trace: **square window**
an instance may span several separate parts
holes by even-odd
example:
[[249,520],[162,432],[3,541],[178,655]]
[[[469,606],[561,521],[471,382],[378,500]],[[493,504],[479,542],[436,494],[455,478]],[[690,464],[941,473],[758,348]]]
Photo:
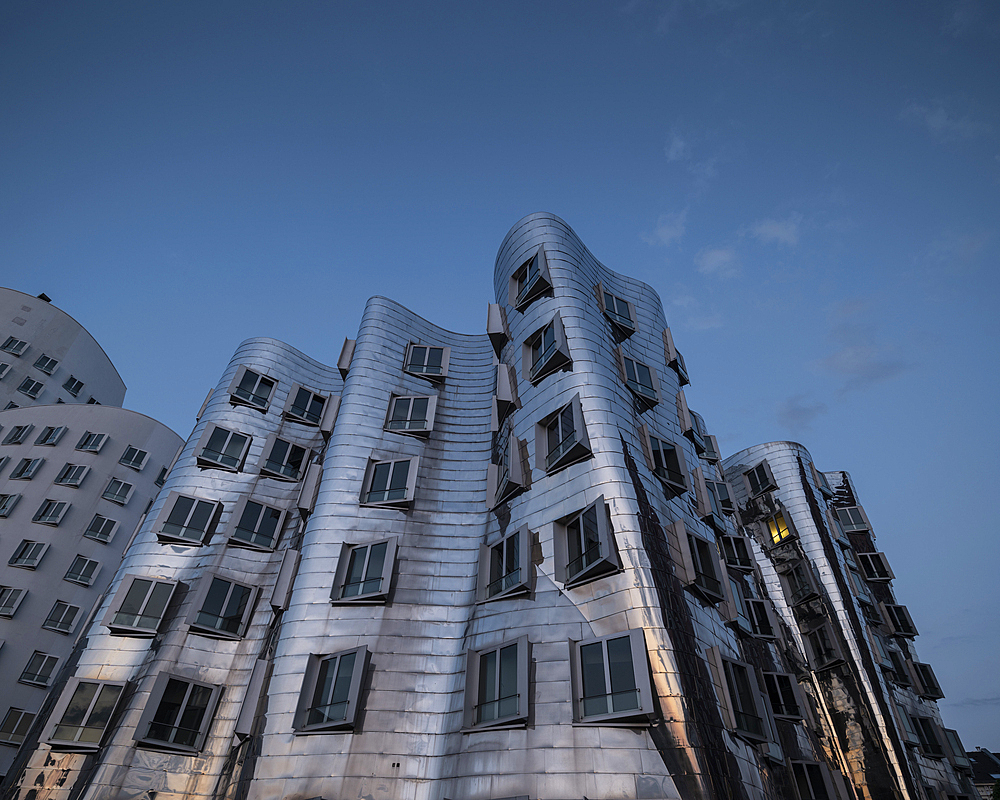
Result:
[[641,628],[599,638],[570,643],[574,704],[573,722],[604,724],[627,723],[644,724],[649,722],[655,714],[656,701],[651,688],[644,635]]
[[796,536],[795,530],[791,525],[784,512],[780,512],[765,521],[770,544],[775,545],[782,543]]
[[369,658],[367,647],[357,648],[325,656],[312,655],[307,666],[295,717],[294,727],[297,733],[305,733],[336,730],[349,730],[354,727],[359,706],[359,698],[362,680],[368,668]]
[[9,336],[0,347],[0,350],[11,354],[19,358],[24,352],[28,346],[28,343],[13,336]]
[[33,399],[36,399],[43,388],[43,384],[27,376],[18,387],[18,391]]
[[663,338],[665,358],[666,364],[677,373],[681,387],[690,383],[688,372],[682,355],[676,348],[669,328],[663,330]]
[[796,795],[797,800],[832,800],[833,795],[819,763],[792,761],[791,766],[795,783]]
[[34,569],[38,566],[48,547],[46,543],[23,540],[9,560],[9,565],[28,569]]
[[134,576],[126,576],[116,592],[102,623],[117,635],[148,637],[154,636],[162,620],[177,585],[175,581]]
[[89,559],[81,555],[77,555],[71,565],[64,577],[64,580],[80,584],[86,586],[92,585],[94,579],[100,568],[100,564],[95,560]]
[[206,500],[171,492],[163,508],[170,508],[158,534],[159,540],[199,545],[203,544],[214,531],[223,510],[222,503]]
[[464,729],[468,731],[480,728],[522,726],[527,723],[529,700],[528,672],[530,661],[530,644],[526,635],[514,641],[466,653],[466,676]]
[[10,707],[0,727],[0,743],[9,744],[19,746],[23,741],[35,718],[35,714],[14,707]]
[[70,680],[50,718],[55,721],[47,742],[54,750],[75,752],[90,752],[98,749],[125,688],[125,683],[76,678]]
[[589,443],[579,393],[565,405],[545,417],[536,425],[535,446],[537,468],[549,474],[581,461],[591,458],[593,454]]
[[84,387],[84,382],[77,379],[71,375],[63,385],[63,387],[72,397],[77,397],[80,391]]
[[200,441],[201,446],[197,456],[197,462],[200,466],[218,468],[234,472],[240,472],[251,442],[252,437],[217,426],[209,426],[204,432]]
[[238,370],[230,386],[230,402],[234,405],[243,405],[259,410],[266,411],[277,382],[268,377],[259,374],[245,367],[241,366]]
[[480,552],[477,591],[477,598],[479,602],[527,594],[530,590],[531,567],[530,554],[530,532],[526,526],[508,533],[493,545],[480,544]]
[[8,494],[0,494],[0,518],[5,518],[9,516],[17,502],[20,498],[20,494],[6,493]]
[[117,522],[96,513],[83,535],[87,537],[106,544],[112,538]]
[[727,728],[742,737],[756,743],[767,741],[769,733],[769,726],[766,720],[767,711],[756,678],[755,671],[747,664],[722,655],[718,646],[708,648],[707,655],[724,722]]
[[139,472],[142,469],[148,456],[148,452],[129,445],[118,462]]
[[102,433],[96,433],[87,431],[81,439],[76,447],[77,450],[96,453],[99,453],[107,439],[107,435]]
[[9,480],[30,480],[38,471],[44,462],[44,458],[23,458],[13,470],[9,476]]
[[750,470],[744,472],[744,478],[748,492],[751,497],[757,497],[765,492],[774,490],[778,488],[777,484],[770,469],[768,462],[764,460]]
[[935,700],[944,698],[944,694],[930,665],[924,663],[909,661],[908,663],[912,670],[913,682],[917,694],[927,699]]
[[90,468],[84,465],[78,465],[66,463],[57,476],[54,483],[74,488],[79,487]]
[[331,601],[335,603],[347,602],[354,603],[385,603],[388,598],[396,557],[397,541],[395,537],[374,542],[361,544],[352,544],[346,543],[342,545],[331,593]]
[[640,437],[646,459],[647,465],[653,473],[664,485],[668,499],[684,493],[688,488],[686,463],[682,448],[673,443],[658,436],[652,435],[644,424],[640,430]]
[[524,379],[533,384],[537,384],[541,379],[558,370],[572,369],[572,360],[563,324],[560,316],[557,312],[548,324],[536,331],[526,339],[522,348],[522,367]]
[[616,348],[615,352],[621,378],[638,402],[642,410],[648,410],[657,404],[660,400],[658,376],[655,369],[639,361],[625,355],[621,348]]
[[235,639],[241,638],[249,623],[254,604],[256,591],[248,586],[212,574],[202,580],[199,592],[192,605],[193,609],[187,620],[192,631],[198,633],[220,638]]
[[835,637],[835,633],[829,623],[825,622],[813,630],[806,633],[805,638],[808,659],[813,671],[821,671],[837,665],[844,661],[843,653]]
[[68,502],[45,499],[39,508],[33,518],[34,522],[56,526],[58,525],[70,505]]
[[384,426],[385,430],[417,436],[426,437],[432,429],[436,408],[436,396],[397,396],[393,395],[390,400],[387,418]]
[[450,347],[437,347],[411,343],[407,349],[404,368],[406,372],[423,377],[435,382],[442,381],[447,375],[450,357]]
[[886,623],[889,627],[892,635],[908,638],[916,637],[919,634],[905,605],[880,603],[879,605]]
[[410,458],[385,461],[370,461],[363,486],[361,497],[361,505],[409,506],[413,500],[419,458]]
[[635,323],[636,317],[634,305],[611,293],[599,283],[594,289],[602,312],[607,319],[611,322],[615,332],[619,337],[626,338],[636,331]]
[[530,472],[527,468],[527,443],[517,438],[507,425],[502,430],[494,433],[491,462],[488,466],[487,481],[489,506],[493,508],[511,499],[528,488]]
[[740,535],[723,535],[720,540],[724,557],[727,567],[743,572],[753,572],[754,563],[750,555],[748,542],[746,538]]
[[566,589],[620,570],[620,566],[607,507],[603,495],[585,508],[554,522],[555,536],[556,580],[562,583]]
[[33,424],[13,426],[3,441],[3,445],[19,444],[23,443],[34,428]]
[[47,375],[51,375],[58,363],[57,359],[53,359],[44,354],[43,354],[34,362],[34,367]]
[[844,530],[848,532],[861,531],[870,531],[871,527],[863,508],[859,506],[851,506],[853,507],[838,508],[834,510]]
[[818,596],[818,589],[808,561],[804,560],[798,560],[793,562],[785,563],[778,568],[779,578],[789,605],[796,606]]
[[65,426],[53,427],[55,426],[46,426],[35,440],[35,445],[42,446],[55,446],[67,429]]
[[545,251],[541,245],[531,257],[524,261],[513,273],[510,279],[508,296],[509,304],[518,311],[523,311],[532,302],[553,289]]
[[310,450],[272,435],[265,444],[264,451],[268,454],[260,468],[260,474],[281,480],[294,482],[301,479],[312,454]]
[[252,549],[273,550],[282,529],[285,512],[279,509],[245,497],[238,503],[230,519],[230,543],[236,546],[250,547]]
[[66,634],[72,632],[73,626],[80,609],[79,607],[57,600],[42,625],[43,628]]
[[803,718],[802,705],[799,694],[797,683],[792,675],[785,673],[764,672],[762,674],[766,691],[771,704],[771,709],[774,717],[797,720]]
[[700,416],[690,411],[683,390],[678,390],[676,401],[679,422],[683,435],[694,444],[696,453],[701,456],[706,450],[705,432],[703,428]]
[[283,413],[286,418],[311,426],[319,426],[323,418],[324,410],[327,403],[327,398],[317,392],[305,388],[299,385],[293,385],[288,397],[287,403]]
[[38,686],[47,687],[58,660],[56,656],[51,655],[35,650],[19,678],[19,682]]
[[0,586],[0,616],[9,618],[13,616],[20,604],[27,594],[27,590],[23,589],[4,586]]
[[193,753],[202,750],[221,691],[221,687],[160,672],[156,679],[149,700],[144,709],[136,730],[135,739],[139,746]]
[[884,554],[880,552],[875,552],[871,553],[859,553],[857,556],[859,564],[867,580],[875,582],[887,582],[893,580],[895,576],[892,571]]
[[112,478],[102,495],[103,498],[122,506],[126,505],[133,489],[133,485],[122,481],[116,478]]

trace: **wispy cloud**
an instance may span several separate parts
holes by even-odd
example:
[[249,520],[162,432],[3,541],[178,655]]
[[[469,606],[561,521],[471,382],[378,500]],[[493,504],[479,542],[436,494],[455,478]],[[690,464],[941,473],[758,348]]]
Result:
[[881,341],[876,326],[871,317],[867,301],[855,300],[841,305],[832,314],[830,338],[836,349],[828,356],[817,363],[820,368],[845,380],[840,391],[845,392],[865,389],[894,377],[911,367],[911,363],[904,358],[895,344]]
[[682,164],[691,177],[695,191],[701,195],[718,175],[718,166],[722,158],[719,154],[700,159],[694,158],[694,147],[690,137],[682,134],[676,130],[671,130],[664,147],[664,153],[669,163]]
[[700,300],[692,294],[683,286],[677,286],[671,300],[671,305],[682,312],[678,314],[680,321],[678,326],[688,330],[708,330],[722,327],[724,323],[723,315],[715,309],[706,309]]
[[904,107],[900,114],[901,119],[913,121],[923,126],[939,141],[948,141],[969,140],[989,133],[993,129],[988,123],[977,121],[965,116],[956,116],[951,113],[939,102],[930,105],[911,102]]
[[668,246],[682,238],[685,232],[688,208],[685,208],[678,212],[670,212],[660,215],[651,235],[643,236],[644,240],[649,244]]
[[1000,706],[1000,696],[977,698],[968,698],[958,701],[949,701],[947,705],[958,707],[971,707]]
[[779,424],[794,432],[809,430],[812,422],[820,415],[826,413],[828,409],[826,404],[818,401],[814,402],[807,402],[805,394],[798,394],[788,398],[777,408],[777,419]]
[[720,247],[718,248],[705,248],[695,256],[694,262],[699,272],[705,275],[712,275],[722,278],[730,278],[739,274],[740,268],[736,252],[732,247]]
[[773,243],[782,244],[789,247],[793,247],[799,243],[799,228],[802,218],[801,214],[792,214],[784,219],[765,219],[759,220],[743,229],[741,233],[747,234],[764,243]]
[[691,155],[690,151],[690,147],[686,140],[681,137],[677,132],[672,131],[668,140],[665,146],[665,153],[669,162],[675,162],[689,159]]

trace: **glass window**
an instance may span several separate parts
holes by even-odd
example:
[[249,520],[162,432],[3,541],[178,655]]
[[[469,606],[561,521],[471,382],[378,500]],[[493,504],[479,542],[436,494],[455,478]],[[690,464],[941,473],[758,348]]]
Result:
[[56,721],[48,741],[55,749],[91,751],[98,748],[124,689],[124,683],[88,680],[72,678],[54,711],[52,718]]
[[38,471],[44,462],[43,458],[23,458],[11,472],[8,479],[15,480],[30,480]]
[[483,601],[528,593],[531,567],[529,556],[530,544],[530,533],[525,527],[509,533],[491,546],[481,545],[480,552],[478,599]]
[[909,638],[915,637],[918,633],[906,606],[894,604],[880,604],[893,635]]
[[247,586],[212,575],[208,587],[200,603],[195,604],[198,608],[190,622],[191,628],[196,631],[231,638],[237,638],[242,636],[248,623],[252,606],[253,590]]
[[241,366],[229,391],[235,404],[246,405],[261,410],[266,410],[276,384],[274,380]]
[[573,649],[576,675],[576,691],[574,719],[585,722],[599,722],[616,719],[643,722],[652,716],[655,704],[649,681],[644,637],[641,628],[596,639],[578,642]]
[[11,354],[17,357],[20,357],[28,346],[28,343],[13,336],[9,336],[0,347],[0,350]]
[[47,426],[42,431],[38,438],[35,440],[35,444],[41,446],[55,446],[67,429],[63,426],[56,427],[52,426]]
[[407,372],[432,379],[441,379],[447,375],[450,348],[411,344],[408,351],[405,367]]
[[800,762],[792,761],[791,765],[794,778],[797,800],[830,800],[830,796],[819,764],[812,762]]
[[19,678],[19,682],[41,686],[48,686],[50,680],[58,660],[56,656],[51,655],[35,650]]
[[42,557],[47,549],[48,545],[44,543],[25,540],[22,541],[9,560],[9,565],[14,566],[32,569],[36,568]]
[[0,494],[0,518],[5,518],[9,516],[15,505],[20,498],[20,494],[9,494]]
[[619,570],[618,558],[606,505],[603,496],[587,507],[555,522],[556,545],[556,579],[568,588]]
[[772,544],[778,544],[794,536],[794,532],[790,527],[783,513],[779,513],[767,520],[766,524],[770,538]]
[[35,718],[35,714],[14,707],[10,707],[0,727],[0,742],[4,742],[9,744],[20,745],[23,741]]
[[326,656],[313,656],[308,664],[296,714],[295,729],[299,732],[330,730],[348,730],[354,727],[359,704],[361,681],[368,666],[369,656],[366,646]]
[[141,745],[192,752],[199,751],[203,745],[219,694],[219,687],[167,674],[161,673],[157,679],[136,733],[137,742]]
[[391,397],[388,419],[385,425],[386,430],[404,433],[425,433],[431,430],[434,414],[435,398],[427,396],[399,397]]
[[22,382],[18,388],[19,391],[33,399],[37,398],[43,387],[42,383],[27,376]]
[[115,595],[103,623],[114,633],[125,635],[152,636],[159,626],[177,584],[167,580],[126,576]]
[[105,517],[96,513],[83,535],[87,537],[105,543],[110,541],[117,523],[116,521]]
[[133,486],[116,478],[112,478],[109,483],[102,496],[104,498],[121,506],[126,504],[132,491]]
[[43,622],[42,627],[62,633],[68,633],[72,631],[73,624],[80,609],[79,607],[57,600],[45,621]]
[[763,677],[765,686],[774,716],[792,719],[802,719],[802,713],[793,676],[783,673],[763,672]]
[[255,547],[268,550],[273,548],[281,531],[281,527],[284,512],[279,509],[248,499],[243,504],[242,511],[238,506],[234,516],[236,523],[230,538],[238,543],[251,545]]
[[869,531],[871,528],[863,509],[859,506],[840,508],[834,510],[844,530],[848,532],[857,531]]
[[210,431],[204,446],[197,457],[199,463],[205,466],[212,466],[234,471],[239,471],[246,453],[249,448],[251,437],[216,426]]
[[108,436],[102,433],[94,433],[87,431],[79,442],[76,448],[78,450],[98,453],[103,446]]
[[372,462],[369,467],[367,480],[362,496],[362,502],[367,505],[390,504],[401,504],[411,502],[416,472],[417,459],[399,459],[401,460]]
[[655,370],[643,363],[623,355],[621,357],[627,386],[648,407],[659,402],[658,389],[658,382]]
[[529,644],[526,636],[514,641],[468,653],[466,665],[466,690],[465,729],[500,725],[508,726],[526,721],[528,713],[528,690]]
[[79,487],[89,470],[89,466],[66,463],[55,479],[54,483],[71,487]]
[[29,423],[25,425],[14,425],[3,440],[3,445],[19,444],[23,443],[35,426]]
[[682,450],[674,444],[660,437],[650,434],[644,425],[643,430],[649,449],[648,458],[653,474],[664,484],[669,499],[687,491],[687,470]]
[[64,577],[65,580],[87,586],[91,586],[100,566],[96,560],[89,559],[81,555],[77,555],[71,565]]
[[770,469],[768,462],[765,460],[750,470],[746,471],[744,475],[749,493],[751,497],[755,497],[767,491],[773,490],[778,488]]
[[508,297],[510,305],[519,311],[523,311],[532,301],[540,297],[552,288],[544,249],[540,246],[532,256],[523,262],[512,274],[509,284],[509,292]]
[[0,616],[7,617],[12,617],[27,593],[26,589],[0,586]]
[[634,331],[635,327],[635,323],[631,313],[630,304],[624,300],[605,290],[602,291],[603,297],[603,311],[608,318],[620,328],[627,332]]
[[35,522],[57,526],[61,520],[70,504],[66,503],[68,502],[45,499],[32,519]]
[[146,460],[148,455],[147,451],[142,450],[129,445],[118,462],[135,470],[141,470]]
[[77,397],[80,391],[85,384],[71,375],[63,385],[63,387],[72,397]]
[[564,329],[560,316],[556,314],[549,323],[527,338],[522,349],[522,367],[525,379],[535,384],[544,377],[559,369],[570,369],[571,359]]
[[380,602],[385,600],[389,591],[396,550],[396,539],[389,539],[366,544],[345,545],[342,550],[331,596],[334,601],[357,601]]
[[284,480],[296,481],[301,478],[311,452],[300,446],[279,438],[274,438],[270,451],[261,468],[261,473]]
[[316,426],[321,422],[326,401],[325,397],[301,386],[295,386],[290,394],[290,404],[285,411],[285,416],[305,424]]
[[171,492],[166,505],[170,510],[158,533],[160,539],[200,544],[213,532],[222,508],[220,503],[200,499]]
[[579,395],[575,395],[570,402],[541,420],[536,426],[536,467],[550,474],[565,467],[591,457],[592,453],[588,438]]
[[44,354],[41,354],[34,364],[34,367],[39,370],[48,375],[51,375],[58,363],[56,359],[51,358]]

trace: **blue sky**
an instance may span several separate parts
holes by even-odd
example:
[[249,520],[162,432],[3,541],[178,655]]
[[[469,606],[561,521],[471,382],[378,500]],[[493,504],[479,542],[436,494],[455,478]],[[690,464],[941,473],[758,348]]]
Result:
[[0,283],[31,293],[45,292],[101,341],[129,386],[126,406],[156,417],[187,437],[197,409],[242,339],[272,335],[332,364],[371,294],[391,296],[438,324],[463,332],[483,332],[496,251],[507,230],[525,214],[545,210],[565,218],[602,263],[655,286],[690,370],[689,404],[704,415],[725,454],[778,438],[803,442],[822,468],[849,470],[898,577],[894,588],[920,628],[917,649],[944,686],[944,719],[972,746],[1000,747],[1000,628],[998,620],[996,492],[1000,177],[1000,9],[988,2],[704,2],[304,3],[43,3],[12,0],[0,5]]

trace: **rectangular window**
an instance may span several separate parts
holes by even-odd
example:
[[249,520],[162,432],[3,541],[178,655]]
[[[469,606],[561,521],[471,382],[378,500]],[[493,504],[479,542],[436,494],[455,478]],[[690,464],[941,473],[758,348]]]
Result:
[[762,674],[766,691],[770,701],[773,714],[776,718],[797,719],[802,719],[803,715],[798,690],[794,676],[784,673],[763,672]]
[[112,538],[117,522],[96,513],[83,535],[87,537],[106,544]]
[[156,479],[154,480],[154,484],[158,487],[162,488],[165,484],[168,473],[168,469],[164,466],[165,467],[161,467]]
[[268,453],[260,469],[262,475],[273,477],[280,480],[295,481],[300,480],[311,456],[311,452],[305,448],[280,438],[273,437],[269,439],[270,447],[266,444],[264,450]]
[[766,600],[747,598],[745,602],[752,633],[755,637],[771,639],[777,638],[777,626]]
[[252,437],[217,426],[207,428],[201,439],[204,444],[197,456],[198,465],[209,467],[221,468],[229,471],[238,472],[241,468],[251,442]]
[[720,576],[718,554],[715,545],[707,540],[687,532],[690,551],[694,566],[695,576],[693,584],[710,603],[717,603],[724,599],[724,594]]
[[148,456],[148,452],[128,445],[119,461],[119,463],[138,471],[142,469]]
[[79,487],[90,468],[84,465],[78,465],[66,463],[53,482],[57,484],[75,488]]
[[388,599],[396,556],[397,539],[391,538],[384,540],[363,544],[346,544],[342,546],[331,594],[332,602],[384,603]]
[[683,356],[676,348],[669,328],[665,328],[662,335],[664,347],[665,360],[667,365],[677,373],[681,387],[690,383],[689,376]]
[[19,746],[23,741],[35,718],[35,714],[14,707],[10,707],[0,727],[0,743],[4,743]]
[[749,553],[749,546],[745,537],[737,535],[724,535],[720,538],[724,557],[727,567],[744,572],[749,572],[753,570],[754,563]]
[[635,330],[635,310],[632,304],[606,290],[601,283],[594,288],[602,312],[613,325],[616,333],[623,338],[630,336]]
[[734,514],[736,510],[734,499],[728,485],[725,481],[706,480],[706,487],[710,495],[714,497],[712,505],[724,514]]
[[549,474],[575,463],[593,457],[583,416],[579,393],[566,405],[542,419],[536,426],[535,447],[537,468]]
[[493,508],[511,499],[528,488],[527,443],[515,436],[509,425],[503,425],[500,431],[494,432],[491,462],[488,466],[487,479],[487,493],[488,505]]
[[0,616],[9,618],[13,616],[21,602],[22,602],[28,591],[24,589],[4,586],[0,586]]
[[213,575],[202,581],[202,588],[193,605],[194,609],[188,619],[189,626],[194,632],[230,639],[240,638],[244,633],[249,622],[253,607],[254,591],[251,587]]
[[240,546],[249,546],[256,549],[269,550],[273,549],[281,532],[284,515],[282,510],[245,498],[237,506],[232,515],[233,526],[230,535],[230,542]]
[[125,688],[125,683],[72,678],[63,693],[50,718],[56,722],[47,741],[54,749],[65,751],[90,752],[98,749],[120,698]]
[[100,452],[107,438],[106,434],[87,431],[81,439],[76,447],[77,450],[96,453]]
[[767,713],[757,682],[754,670],[747,664],[723,656],[718,646],[709,648],[706,653],[726,727],[741,736],[753,742],[765,742],[768,738],[769,726],[765,717]]
[[795,537],[795,532],[789,523],[784,513],[779,513],[766,520],[766,525],[771,545],[776,545]]
[[48,547],[46,543],[23,540],[9,560],[9,565],[29,569],[35,569],[44,555]]
[[126,576],[116,592],[102,623],[114,633],[120,635],[150,637],[156,634],[177,584],[173,581],[133,576]]
[[67,429],[65,426],[53,427],[55,426],[46,426],[35,441],[35,445],[42,446],[55,446]]
[[202,750],[221,691],[221,687],[202,683],[161,672],[157,677],[149,699],[138,724],[135,736],[138,745],[193,753]]
[[57,600],[42,625],[43,629],[44,628],[62,633],[71,633],[75,620],[80,610],[79,607]]
[[839,508],[834,510],[844,530],[848,532],[859,531],[871,531],[871,526],[863,509],[859,506],[851,506],[853,507]]
[[229,391],[233,405],[242,405],[257,409],[266,411],[276,384],[274,380],[241,366],[238,370],[231,384]]
[[354,727],[358,710],[361,684],[369,662],[369,654],[367,648],[363,646],[327,656],[311,656],[307,666],[296,714],[294,728],[299,733],[335,730],[349,730]]
[[435,347],[411,343],[408,348],[404,368],[406,372],[436,381],[443,380],[447,375],[450,357],[450,347]]
[[530,661],[530,645],[526,635],[514,641],[466,653],[465,730],[501,726],[524,725],[528,716],[528,672]]
[[284,416],[294,421],[313,426],[320,425],[327,399],[320,394],[295,384],[290,392],[288,403],[284,411]]
[[968,771],[972,771],[972,764],[970,759],[966,755],[966,751],[956,730],[952,729],[942,729],[948,747],[949,755],[949,760],[956,768]]
[[402,506],[412,504],[419,458],[410,458],[386,461],[370,461],[361,497],[362,505],[379,505]]
[[20,494],[9,494],[0,494],[0,518],[5,518],[9,516],[17,502],[20,498]]
[[509,304],[518,311],[523,311],[533,301],[552,289],[546,257],[543,247],[539,247],[533,255],[521,264],[512,274],[510,279],[508,296]]
[[687,469],[682,448],[658,436],[652,435],[644,424],[640,431],[640,437],[645,453],[647,464],[653,473],[664,485],[668,499],[684,493],[688,490]]
[[818,590],[808,562],[804,559],[793,562],[785,563],[779,568],[779,578],[785,593],[785,597],[790,605],[796,606],[818,596]]
[[933,758],[945,758],[945,753],[938,727],[932,719],[913,715],[912,720],[919,742],[919,749],[926,756]]
[[9,476],[9,480],[30,480],[38,471],[44,462],[44,458],[23,458],[12,471]]
[[820,764],[813,762],[804,762],[792,761],[791,766],[795,783],[796,795],[797,800],[832,800],[830,789],[826,781]]
[[17,357],[20,357],[28,346],[26,341],[20,340],[13,336],[9,336],[0,347],[0,350],[11,354]]
[[556,580],[561,582],[568,588],[593,580],[620,569],[608,512],[603,495],[585,508],[555,522],[555,540]]
[[20,444],[24,442],[34,427],[33,423],[24,425],[17,425],[13,426],[3,441],[4,445]]
[[908,638],[916,637],[919,634],[905,605],[880,603],[880,608],[892,634],[896,636]]
[[697,466],[692,473],[696,512],[698,516],[718,533],[724,533],[726,529],[726,521],[719,503],[718,495],[705,479],[702,466]]
[[77,555],[71,565],[64,577],[64,580],[80,584],[86,586],[91,586],[101,565],[95,560],[89,559],[81,555]]
[[883,552],[875,552],[871,553],[857,553],[858,562],[867,580],[875,582],[887,582],[893,580],[895,577]]
[[165,505],[170,510],[158,533],[158,538],[162,541],[173,541],[201,545],[213,533],[222,511],[222,504],[177,493],[171,492]]
[[547,325],[536,331],[526,339],[522,348],[522,368],[524,379],[533,384],[557,370],[571,369],[572,361],[565,332],[561,318],[557,312]]
[[744,473],[744,477],[748,491],[751,497],[757,497],[765,492],[774,490],[778,488],[768,463],[765,459],[764,461]]
[[63,387],[72,397],[77,397],[80,391],[85,384],[71,375],[63,385]]
[[47,375],[51,375],[58,363],[57,359],[53,359],[44,354],[41,354],[34,364],[34,367]]
[[122,506],[126,504],[133,489],[133,485],[122,481],[116,478],[112,478],[102,495],[103,498]]
[[634,629],[626,632],[589,640],[571,643],[574,702],[574,721],[583,723],[646,722],[654,715],[655,701],[650,684],[645,641],[642,629]]
[[70,505],[68,502],[45,499],[39,508],[33,518],[34,522],[56,526],[58,525]]
[[530,534],[527,526],[509,533],[493,545],[481,544],[480,549],[479,569],[477,598],[479,602],[524,594],[530,590]]
[[828,623],[824,623],[819,627],[805,634],[805,639],[808,658],[813,671],[821,671],[843,662],[844,658],[832,628]]
[[705,435],[700,426],[700,417],[689,410],[683,390],[679,390],[676,397],[676,403],[680,427],[683,435],[691,441],[694,445],[696,453],[700,455],[704,453],[706,448]]
[[830,530],[835,541],[843,547],[850,547],[850,542],[838,518],[831,509],[827,509],[827,518]]
[[929,699],[935,700],[944,698],[945,696],[930,665],[918,662],[909,662],[915,679],[914,683],[918,694],[922,697]]
[[425,436],[432,430],[436,407],[436,397],[430,396],[423,396],[401,397],[393,396],[390,401],[389,411],[385,425],[385,430],[416,435]]
[[35,650],[18,680],[23,683],[40,686],[47,687],[58,660],[56,656],[51,655]]
[[43,384],[27,376],[18,387],[18,391],[33,399],[36,399],[43,388]]
[[643,410],[648,410],[659,402],[659,386],[658,377],[655,369],[639,361],[626,356],[620,347],[615,350],[619,369],[626,385],[633,394]]
[[[702,455],[702,457],[711,462],[717,462],[721,460],[721,455],[718,446],[716,437],[714,435],[706,434],[704,438],[705,440],[705,451]],[[702,424],[704,427],[704,423],[702,420]]]
[[0,380],[6,375],[9,370],[10,366],[8,363],[0,363]]

